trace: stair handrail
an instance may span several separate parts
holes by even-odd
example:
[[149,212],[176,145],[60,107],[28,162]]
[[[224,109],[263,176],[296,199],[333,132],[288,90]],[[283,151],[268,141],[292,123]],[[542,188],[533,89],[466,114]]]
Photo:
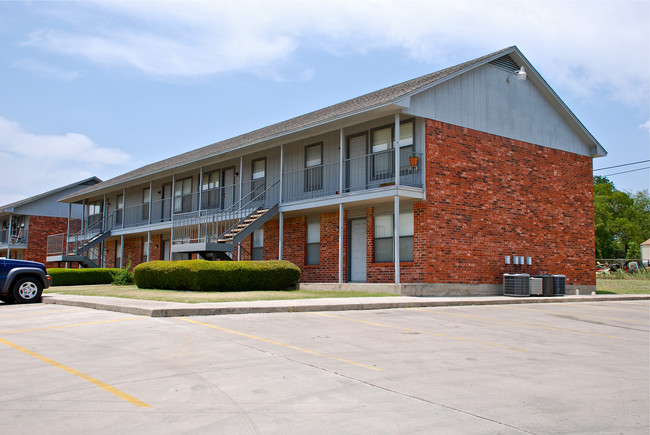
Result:
[[81,253],[83,250],[86,242],[96,236],[100,236],[112,230],[113,226],[113,214],[109,214],[96,222],[89,226],[85,226],[84,228],[68,237],[68,252]]
[[[173,218],[174,238],[173,243],[178,240],[186,238],[179,235],[181,227],[188,227],[196,225],[202,230],[202,235],[196,239],[216,241],[224,234],[241,224],[253,211],[258,209],[263,206],[266,198],[271,196],[271,192],[279,188],[280,181],[277,181],[261,192],[257,192],[253,189],[239,200],[229,207],[223,210],[216,211],[213,209],[196,211],[179,214],[175,214]],[[279,203],[279,194],[272,200],[273,204],[268,207],[271,208]]]

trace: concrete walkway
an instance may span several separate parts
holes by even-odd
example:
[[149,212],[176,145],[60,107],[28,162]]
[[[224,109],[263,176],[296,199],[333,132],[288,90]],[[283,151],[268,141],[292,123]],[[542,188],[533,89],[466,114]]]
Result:
[[322,311],[370,310],[399,308],[480,305],[586,302],[650,300],[650,295],[569,295],[562,297],[516,297],[494,296],[460,297],[408,297],[404,296],[388,297],[334,298],[238,302],[204,303],[193,304],[107,297],[93,296],[67,295],[50,293],[43,296],[43,303],[83,307],[101,310],[121,312],[136,315],[155,317],[195,316],[206,315],[291,312]]

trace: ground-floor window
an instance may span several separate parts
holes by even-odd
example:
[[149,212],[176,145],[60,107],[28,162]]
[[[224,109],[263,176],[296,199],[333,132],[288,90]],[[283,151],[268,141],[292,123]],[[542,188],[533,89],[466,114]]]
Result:
[[[374,261],[378,263],[381,262],[394,262],[394,246],[393,242],[394,232],[394,214],[380,214],[375,216],[374,235]],[[400,212],[399,217],[399,238],[400,262],[412,262],[414,258],[414,217],[413,212]]]
[[257,261],[263,260],[263,249],[264,229],[258,229],[253,232],[252,258],[252,260]]
[[320,264],[320,221],[307,222],[307,229],[306,262],[307,265],[316,265]]

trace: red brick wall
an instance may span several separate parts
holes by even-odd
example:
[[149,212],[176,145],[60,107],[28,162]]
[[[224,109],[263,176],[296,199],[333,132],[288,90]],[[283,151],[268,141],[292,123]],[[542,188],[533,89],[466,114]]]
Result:
[[119,267],[119,264],[115,264],[117,243],[117,240],[110,240],[104,242],[105,262],[105,267],[110,268]]
[[513,254],[533,257],[532,273],[546,272],[566,275],[568,284],[595,285],[593,267],[595,263],[592,180],[592,158],[497,136],[432,120],[426,120],[427,211],[423,228],[426,228],[424,241],[417,237],[417,241],[426,251],[425,281],[433,283],[500,283],[505,270],[504,256]]
[[22,259],[44,263],[49,267],[56,267],[57,263],[46,263],[47,251],[47,238],[49,235],[67,232],[67,218],[38,216],[30,216],[27,238],[27,248]]

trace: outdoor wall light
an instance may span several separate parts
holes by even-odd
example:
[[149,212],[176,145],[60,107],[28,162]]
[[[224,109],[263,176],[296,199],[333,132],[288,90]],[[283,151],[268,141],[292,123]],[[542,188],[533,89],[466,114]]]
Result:
[[527,76],[524,66],[521,66],[520,70],[516,73],[518,79],[521,80],[526,80]]

